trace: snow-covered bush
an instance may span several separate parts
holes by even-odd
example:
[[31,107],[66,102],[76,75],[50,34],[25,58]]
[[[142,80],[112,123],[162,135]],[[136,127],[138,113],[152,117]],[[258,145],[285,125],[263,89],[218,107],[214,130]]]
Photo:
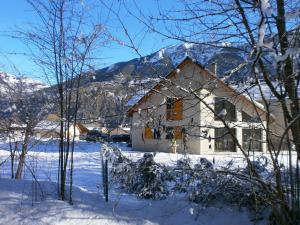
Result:
[[[259,157],[255,160],[251,162],[251,166],[253,171],[254,171],[258,174],[265,177],[268,175],[267,165],[268,167],[268,159],[266,157],[262,156],[260,157]],[[251,170],[250,171],[250,167],[248,164],[245,169],[242,171],[248,175]]]
[[205,158],[200,158],[198,163],[194,165],[194,169],[192,166],[189,158],[183,158],[178,160],[176,168],[173,171],[173,175],[175,178],[175,184],[173,190],[174,191],[184,192],[188,192],[188,194],[195,185],[199,182],[199,180],[203,178],[202,174],[208,172],[213,169],[213,165],[210,161]]
[[186,157],[182,158],[178,160],[177,161],[176,165],[176,169],[185,170],[190,170],[191,168],[191,162],[190,158]]
[[154,159],[153,155],[149,153],[145,153],[142,159],[138,160],[137,163],[137,177],[136,182],[137,180],[136,186],[137,194],[138,196],[143,198],[160,199],[167,197],[168,193],[169,193],[165,182],[166,178],[165,174],[169,174],[165,167],[155,162]]
[[117,182],[120,186],[122,188],[128,192],[135,193],[138,197],[142,198],[155,199],[163,199],[167,197],[169,193],[166,183],[166,180],[170,179],[169,173],[167,169],[163,166],[159,164],[154,161],[154,156],[149,153],[145,153],[143,157],[136,162],[134,162],[123,156],[120,151],[116,149],[112,149],[106,150],[105,156],[110,158],[112,165],[111,173],[113,180]]
[[208,160],[205,158],[200,158],[200,163],[196,164],[199,165],[200,165],[202,169],[212,169],[213,168],[213,164]]
[[211,204],[217,201],[246,207],[254,209],[256,207],[262,206],[262,201],[265,196],[262,195],[263,191],[257,186],[253,186],[247,179],[243,180],[238,176],[232,175],[232,173],[239,173],[239,171],[228,171],[228,173],[225,171],[220,172],[213,169],[207,170],[208,169],[202,170],[204,169],[197,170],[195,167],[194,172],[195,181],[189,190],[189,200],[198,203]]
[[[232,174],[240,173],[245,177],[244,171],[233,170],[230,166],[222,169],[226,170],[221,172],[215,169],[210,161],[205,158],[200,158],[198,163],[192,166],[188,158],[178,159],[177,165],[172,172],[175,182],[175,184],[172,190],[176,192],[186,192],[190,201],[197,203],[205,204],[209,205],[217,201],[221,201],[225,203],[253,208],[258,205],[261,205],[262,193],[263,193],[256,185],[255,189],[247,179],[244,180]],[[261,167],[259,171],[264,171]]]
[[174,183],[174,185],[172,189],[175,192],[187,192],[188,190],[188,188],[193,181],[194,180],[193,176],[193,172],[191,162],[189,158],[188,158],[185,157],[178,160],[175,168],[173,168],[171,172],[173,177]]
[[126,158],[122,155],[121,150],[116,147],[112,146],[108,146],[107,144],[103,144],[102,147],[102,156],[109,161],[113,163],[114,162],[117,160],[121,160],[122,158]]
[[[171,193],[186,193],[190,201],[197,203],[205,204],[209,205],[217,201],[221,201],[225,203],[248,207],[251,208],[262,206],[263,192],[258,187],[253,185],[246,179],[242,178],[233,174],[239,174],[247,178],[246,170],[234,170],[229,167],[223,168],[223,172],[214,169],[213,164],[205,158],[200,158],[198,163],[192,166],[190,159],[186,157],[179,159],[174,168],[169,168],[155,162],[153,154],[149,153],[145,153],[142,158],[135,162],[123,156],[119,149],[113,148],[105,152],[106,157],[110,158],[112,165],[111,173],[113,180],[117,182],[121,187],[128,192],[133,193],[142,198],[157,199],[162,199],[167,197]],[[258,171],[264,171],[259,167],[256,163]]]

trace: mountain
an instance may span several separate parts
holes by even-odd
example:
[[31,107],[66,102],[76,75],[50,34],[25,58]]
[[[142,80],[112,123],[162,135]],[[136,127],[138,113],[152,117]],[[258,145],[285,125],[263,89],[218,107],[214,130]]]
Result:
[[[24,105],[28,105],[30,103],[30,107],[33,111],[39,107],[39,103],[36,98],[32,98],[35,91],[39,91],[48,87],[48,86],[40,82],[27,77],[17,77],[13,75],[4,72],[0,72],[0,94],[1,98],[0,99],[0,123],[4,121],[6,117],[8,118],[12,113],[23,112],[23,116],[27,116],[26,107],[24,108]],[[40,92],[38,96],[42,96]],[[21,110],[21,108],[25,109],[22,111]]]
[[50,87],[40,82],[27,77],[17,77],[11,74],[6,73],[4,72],[0,72],[0,94],[3,96],[5,96],[5,94],[8,94],[10,90],[15,90],[13,89],[21,88],[27,92],[31,92],[43,89],[48,87]]
[[[96,71],[96,76],[89,81],[94,82],[107,82],[114,81],[126,83],[136,79],[156,78],[159,76],[164,76],[180,63],[184,58],[188,56],[196,61],[205,67],[209,68],[215,62],[218,66],[217,72],[219,76],[222,76],[232,69],[234,68],[244,61],[246,57],[245,52],[242,47],[239,46],[230,48],[227,46],[222,46],[218,47],[200,44],[192,44],[184,43],[184,44],[172,46],[165,48],[163,48],[156,52],[147,56],[141,58],[137,58],[126,62],[120,62]],[[235,79],[237,79],[236,75]]]

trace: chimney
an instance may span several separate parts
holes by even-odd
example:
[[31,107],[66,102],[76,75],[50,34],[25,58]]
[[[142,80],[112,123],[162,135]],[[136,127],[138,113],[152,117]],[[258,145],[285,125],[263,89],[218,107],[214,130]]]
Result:
[[208,70],[209,70],[214,74],[217,76],[217,63],[216,62],[212,63],[210,66],[209,64]]

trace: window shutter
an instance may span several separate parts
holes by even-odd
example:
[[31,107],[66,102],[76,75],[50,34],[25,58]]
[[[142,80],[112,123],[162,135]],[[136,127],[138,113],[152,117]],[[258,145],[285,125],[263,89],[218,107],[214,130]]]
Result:
[[183,118],[183,101],[182,99],[174,98],[168,98],[167,100],[166,115],[167,113],[166,119],[169,120],[182,120]]
[[148,139],[153,139],[154,138],[154,134],[151,128],[147,127],[145,127],[145,138]]
[[180,126],[176,126],[178,127],[174,127],[174,138],[177,139],[182,139],[182,127]]
[[183,116],[183,103],[182,99],[178,99],[174,101],[173,110],[173,120],[182,120]]

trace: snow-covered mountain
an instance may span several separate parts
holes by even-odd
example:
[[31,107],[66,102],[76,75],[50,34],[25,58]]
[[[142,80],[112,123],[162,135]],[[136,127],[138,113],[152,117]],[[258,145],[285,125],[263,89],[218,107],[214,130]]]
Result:
[[30,78],[26,77],[17,77],[11,74],[6,73],[4,72],[0,72],[0,94],[4,94],[3,95],[7,94],[10,90],[14,90],[17,88],[22,88],[23,91],[30,92],[37,91],[45,88],[50,86],[48,86],[40,82]]
[[[185,44],[171,46],[163,48],[156,52],[141,58],[136,58],[126,62],[120,62],[98,70],[95,77],[94,77],[88,81],[95,82],[109,82],[114,81],[123,82],[129,82],[136,79],[156,78],[159,76],[164,76],[180,63],[184,58],[188,56],[204,66],[208,68],[214,63],[216,63],[218,76],[222,77],[231,70],[236,67],[241,63],[245,61],[246,57],[244,49],[244,46],[227,47],[229,46],[213,46],[201,44],[197,44],[183,43]],[[236,73],[232,78],[232,80],[237,80],[241,78],[246,74],[247,76],[246,67],[243,72]]]
[[[19,112],[20,108],[21,108],[26,104],[28,105],[30,102],[32,111],[40,107],[39,101],[35,98],[33,98],[33,94],[39,91],[48,87],[48,86],[38,81],[25,77],[17,77],[13,75],[4,72],[0,72],[0,125],[4,118],[11,116],[12,112]],[[38,93],[38,96],[49,96],[45,93]],[[23,114],[26,115],[26,113]]]

